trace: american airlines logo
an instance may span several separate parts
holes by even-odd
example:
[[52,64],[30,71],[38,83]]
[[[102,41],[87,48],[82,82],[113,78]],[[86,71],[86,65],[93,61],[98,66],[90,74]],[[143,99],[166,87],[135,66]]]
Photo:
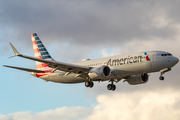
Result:
[[150,59],[148,55],[147,56],[147,52],[144,52],[144,55],[146,55],[146,60],[149,61],[150,61]]
[[[130,56],[126,58],[116,59],[111,60],[111,59],[108,60],[107,65],[111,66],[115,66],[119,65],[128,64],[136,63],[143,62],[142,59],[143,61],[143,56],[139,55],[141,56],[132,56],[134,57]],[[150,61],[150,59],[148,55],[147,56],[147,52],[144,52],[145,57],[147,61]]]
[[109,59],[109,62],[108,60],[107,65],[112,66],[121,65],[126,64],[130,64],[134,63],[143,62],[143,60],[142,62],[143,56],[136,56],[132,57],[130,56],[126,58],[116,59],[113,60]]

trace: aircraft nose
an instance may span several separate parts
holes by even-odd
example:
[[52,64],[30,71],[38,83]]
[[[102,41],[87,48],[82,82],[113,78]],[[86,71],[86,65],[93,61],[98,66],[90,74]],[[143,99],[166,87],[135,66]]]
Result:
[[170,64],[169,68],[170,66],[172,67],[178,63],[179,61],[179,59],[178,58],[173,56],[174,57],[172,57],[168,60],[169,62],[169,66]]
[[175,65],[176,64],[179,62],[179,59],[175,57],[174,57],[173,61]]
[[179,59],[177,57],[176,60],[177,58],[176,63],[180,62],[179,61]]

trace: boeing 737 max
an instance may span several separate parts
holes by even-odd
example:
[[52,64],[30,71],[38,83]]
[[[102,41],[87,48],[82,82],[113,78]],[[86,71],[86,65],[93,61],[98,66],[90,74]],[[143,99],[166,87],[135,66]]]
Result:
[[83,61],[76,63],[65,63],[56,61],[51,57],[49,53],[44,46],[39,38],[36,33],[32,34],[31,35],[34,52],[35,57],[32,57],[20,54],[10,42],[12,48],[15,53],[15,56],[17,56],[36,61],[36,65],[37,69],[30,69],[4,65],[4,66],[30,72],[30,74],[34,76],[42,79],[46,81],[49,81],[61,83],[80,83],[85,82],[85,86],[92,88],[94,84],[93,81],[110,81],[111,83],[107,85],[107,89],[114,91],[116,87],[113,82],[118,82],[123,79],[132,85],[141,84],[148,82],[149,77],[148,73],[157,72],[159,71],[161,75],[160,75],[159,79],[164,80],[163,74],[171,70],[171,68],[179,62],[179,59],[175,57],[170,53],[162,51],[149,51],[133,54],[124,55],[108,57],[97,59],[92,60],[88,59],[84,59]]

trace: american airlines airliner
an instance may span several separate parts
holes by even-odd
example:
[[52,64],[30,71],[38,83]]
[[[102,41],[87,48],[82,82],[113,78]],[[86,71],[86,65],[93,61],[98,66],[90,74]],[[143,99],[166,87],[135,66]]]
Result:
[[5,65],[3,66],[12,68],[30,72],[30,74],[38,78],[40,78],[46,81],[50,81],[60,83],[68,83],[66,84],[80,83],[84,82],[86,87],[92,88],[94,85],[93,81],[108,81],[111,83],[107,85],[107,89],[114,91],[116,87],[113,82],[118,82],[123,79],[123,82],[127,82],[131,85],[135,85],[140,84],[147,83],[149,78],[149,73],[156,72],[160,72],[159,80],[164,80],[163,74],[171,70],[171,68],[179,62],[178,58],[173,56],[171,53],[163,51],[148,51],[132,54],[108,57],[97,59],[89,60],[91,59],[85,59],[80,62],[74,63],[66,63],[55,61],[44,46],[39,37],[34,32],[31,36],[34,52],[35,57],[32,57],[20,54],[16,49],[10,42],[10,44],[16,56],[17,56],[36,61],[36,68],[38,69],[33,69],[17,67]]

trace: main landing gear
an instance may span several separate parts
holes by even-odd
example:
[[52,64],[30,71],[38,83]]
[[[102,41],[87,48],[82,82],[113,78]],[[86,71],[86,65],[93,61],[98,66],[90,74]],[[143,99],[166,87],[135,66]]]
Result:
[[88,87],[92,88],[94,85],[95,84],[91,81],[86,81],[85,84],[86,87]]
[[110,90],[114,91],[116,88],[117,87],[113,84],[114,80],[110,80],[111,82],[112,83],[107,85],[107,89]]
[[159,78],[160,80],[164,80],[164,77],[162,75],[166,72],[170,71],[172,69],[168,68],[164,68],[166,69],[160,70],[160,72],[161,74]]
[[[114,80],[110,80],[111,82],[112,83],[107,85],[107,89],[110,90],[114,91],[116,88],[117,87],[113,84]],[[91,81],[89,80],[85,82],[85,86],[88,87],[92,88],[94,85],[95,84]]]

